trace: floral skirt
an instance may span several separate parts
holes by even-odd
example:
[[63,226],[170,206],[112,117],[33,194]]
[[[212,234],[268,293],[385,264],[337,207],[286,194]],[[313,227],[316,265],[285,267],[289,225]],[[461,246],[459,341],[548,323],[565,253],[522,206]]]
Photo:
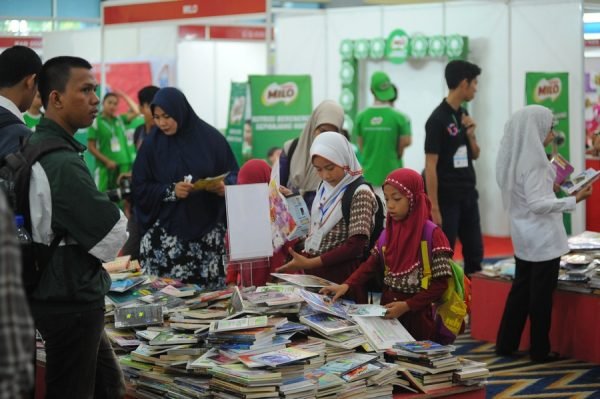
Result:
[[216,290],[225,286],[225,280],[223,262],[223,256],[225,252],[225,236],[226,230],[224,224],[218,224],[199,240],[183,240],[174,235],[170,235],[157,223],[150,228],[142,238],[140,248],[140,259],[143,270],[147,274],[178,279],[186,283],[195,283],[208,290]]

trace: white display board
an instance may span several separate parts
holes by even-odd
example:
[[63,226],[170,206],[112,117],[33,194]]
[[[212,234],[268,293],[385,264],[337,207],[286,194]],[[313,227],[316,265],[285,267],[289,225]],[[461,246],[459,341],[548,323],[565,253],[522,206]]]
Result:
[[225,192],[228,226],[229,242],[229,261],[235,261],[268,257],[273,255],[268,186],[266,183],[227,186]]

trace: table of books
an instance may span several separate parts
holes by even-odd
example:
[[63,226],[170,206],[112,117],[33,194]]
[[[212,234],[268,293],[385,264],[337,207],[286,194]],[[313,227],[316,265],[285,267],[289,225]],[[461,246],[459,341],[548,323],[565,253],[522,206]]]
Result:
[[[388,320],[381,318],[383,308],[378,305],[356,305],[344,300],[333,303],[315,292],[327,282],[310,276],[277,275],[284,280],[276,285],[241,289],[236,287],[214,292],[202,292],[201,287],[168,279],[144,276],[137,272],[121,272],[112,275],[114,284],[106,302],[106,331],[116,351],[127,382],[128,398],[165,398],[180,399],[195,398],[252,399],[275,398],[376,398],[455,397],[469,399],[484,398],[486,377],[490,374],[485,364],[454,356],[452,346],[444,346],[427,341],[415,341],[396,319]],[[39,368],[38,381],[43,378],[43,369]],[[35,395],[38,399],[43,388],[39,387]]]
[[[559,287],[554,294],[553,303],[552,322],[550,336],[552,350],[557,352],[561,355],[600,364],[600,295],[586,293],[567,291]],[[472,300],[470,321],[471,325],[471,336],[475,339],[491,342],[495,342],[498,329],[506,301],[511,285],[511,281],[506,279],[488,277],[476,274],[472,276]],[[522,336],[520,349],[525,350],[529,347],[529,323],[528,321]]]

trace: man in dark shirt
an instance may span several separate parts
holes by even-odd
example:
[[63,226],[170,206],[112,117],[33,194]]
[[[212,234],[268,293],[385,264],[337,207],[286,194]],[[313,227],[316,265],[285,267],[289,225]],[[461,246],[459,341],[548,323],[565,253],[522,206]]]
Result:
[[0,54],[0,161],[7,155],[18,151],[21,142],[31,135],[31,130],[26,126],[22,115],[30,106],[37,92],[37,77],[42,67],[42,63],[39,56],[30,48],[22,46],[14,46],[7,49]]
[[477,65],[461,60],[449,62],[445,70],[445,77],[450,93],[432,113],[426,123],[426,133],[425,148],[426,158],[425,175],[427,192],[432,204],[432,216],[435,223],[441,226],[453,248],[457,237],[461,240],[463,247],[464,268],[467,275],[481,270],[481,262],[483,255],[483,247],[478,206],[478,194],[476,188],[476,177],[472,162],[479,157],[480,151],[475,134],[476,124],[461,104],[472,100],[475,96],[478,82],[477,78],[482,71]]

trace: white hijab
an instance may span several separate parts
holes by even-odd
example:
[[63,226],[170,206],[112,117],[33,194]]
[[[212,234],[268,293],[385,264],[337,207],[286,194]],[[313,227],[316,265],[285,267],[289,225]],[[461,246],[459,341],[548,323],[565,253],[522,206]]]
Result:
[[[362,175],[362,169],[349,142],[342,134],[335,132],[323,132],[316,137],[310,149],[310,160],[317,154],[345,170],[345,176],[336,186],[332,186],[323,180],[318,187],[311,211],[311,226],[309,235],[305,242],[305,247],[314,251],[319,244],[322,237],[332,229],[343,217],[341,202],[346,187]],[[311,245],[311,240],[319,240]]]
[[[281,182],[282,185],[288,185],[290,189],[298,189],[302,194],[307,191],[315,191],[320,181],[312,165],[312,160],[309,152],[314,140],[314,132],[321,124],[330,124],[337,127],[339,131],[341,131],[344,119],[344,111],[335,101],[329,100],[325,100],[315,108],[305,126],[303,131],[300,136],[289,166],[289,175],[288,182]],[[292,139],[284,144],[284,149],[287,155],[291,145]]]
[[496,164],[496,179],[502,193],[504,208],[509,210],[512,193],[516,183],[521,175],[525,172],[537,171],[542,172],[548,169],[553,170],[546,156],[543,143],[551,129],[553,121],[553,114],[548,108],[537,105],[529,105],[514,113],[505,125],[504,135],[501,141]]

